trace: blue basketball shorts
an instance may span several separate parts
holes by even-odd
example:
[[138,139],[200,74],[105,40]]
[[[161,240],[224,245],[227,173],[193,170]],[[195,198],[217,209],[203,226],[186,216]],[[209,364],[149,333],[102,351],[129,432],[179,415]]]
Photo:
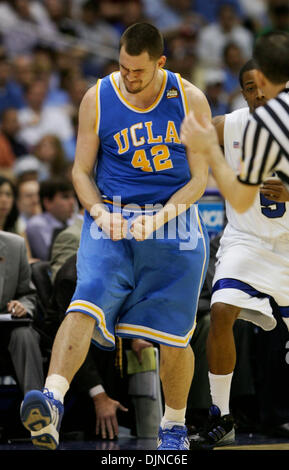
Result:
[[[113,241],[104,234],[90,215],[85,213],[79,249],[77,255],[77,282],[76,289],[66,313],[79,312],[93,317],[96,321],[92,342],[102,349],[111,350],[115,348],[115,336],[131,338],[140,338],[170,346],[184,348],[188,345],[195,329],[196,317],[199,296],[207,270],[209,255],[209,241],[207,231],[199,214],[197,204],[153,233],[151,238],[144,241],[137,241],[131,236],[118,241]],[[123,216],[128,219],[129,225],[140,213],[123,211]]]

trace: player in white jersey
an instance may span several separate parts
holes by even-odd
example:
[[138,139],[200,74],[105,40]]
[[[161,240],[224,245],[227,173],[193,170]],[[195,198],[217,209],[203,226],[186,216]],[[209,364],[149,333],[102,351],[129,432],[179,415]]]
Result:
[[253,57],[258,67],[254,72],[256,82],[267,98],[266,104],[257,108],[250,116],[242,139],[242,164],[238,176],[224,159],[219,145],[217,133],[214,126],[205,115],[198,117],[194,112],[190,112],[183,121],[181,131],[181,141],[197,155],[201,154],[211,168],[213,175],[222,194],[231,204],[237,212],[242,213],[248,210],[252,205],[261,185],[274,170],[289,190],[289,90],[288,86],[289,70],[289,33],[284,31],[274,31],[259,36],[255,42],[253,50]]
[[[229,405],[231,382],[236,361],[236,355],[233,326],[237,318],[250,321],[266,330],[272,330],[276,325],[276,320],[273,315],[270,299],[274,299],[282,313],[289,313],[289,291],[288,287],[289,271],[289,202],[289,194],[282,182],[277,178],[271,178],[263,186],[257,195],[251,208],[243,214],[238,214],[226,200],[227,225],[220,240],[220,246],[216,256],[216,268],[213,282],[211,304],[211,323],[208,337],[207,350],[209,369],[209,379],[213,406],[210,408],[208,426],[204,432],[192,438],[192,446],[219,446],[234,442],[235,436],[233,418],[230,414]],[[223,147],[225,158],[234,171],[238,172],[241,156],[241,141],[249,116],[256,108],[265,103],[265,97],[257,87],[254,78],[254,63],[251,59],[240,71],[240,82],[248,107],[237,110],[224,116],[218,116],[213,119],[218,135],[219,144]]]

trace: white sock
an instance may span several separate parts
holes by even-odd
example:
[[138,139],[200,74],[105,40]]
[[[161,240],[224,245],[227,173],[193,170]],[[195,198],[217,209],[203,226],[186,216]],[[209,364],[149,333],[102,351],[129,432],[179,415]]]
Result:
[[289,317],[282,317],[282,318],[286,325],[289,331]]
[[169,407],[165,404],[165,412],[160,425],[162,429],[169,429],[173,427],[175,425],[184,426],[185,424],[185,420],[186,408],[181,409],[177,410]]
[[51,392],[53,393],[55,399],[61,401],[62,404],[64,400],[64,397],[69,388],[69,383],[66,378],[57,374],[52,374],[46,378],[46,380],[44,388],[46,388]]
[[229,407],[231,384],[233,373],[222,375],[213,374],[209,371],[209,379],[212,402],[215,405],[219,408],[221,412],[221,416],[225,415],[230,413]]

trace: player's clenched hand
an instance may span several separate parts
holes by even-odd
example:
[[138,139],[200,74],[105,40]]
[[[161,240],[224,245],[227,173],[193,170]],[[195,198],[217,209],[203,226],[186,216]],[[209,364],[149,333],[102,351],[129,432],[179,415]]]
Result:
[[134,238],[138,241],[143,241],[149,237],[151,233],[155,230],[155,225],[153,216],[148,216],[142,215],[137,217],[130,227],[130,231]]
[[279,202],[288,202],[289,200],[289,192],[281,181],[277,179],[270,179],[266,181],[265,181],[261,187],[260,190],[261,194],[262,194],[267,198],[274,201]]
[[108,211],[102,211],[100,216],[95,217],[96,222],[103,231],[108,235],[111,240],[116,241],[120,240],[126,237],[128,226],[127,220],[123,217],[121,213],[111,213]]
[[184,119],[181,126],[181,139],[182,143],[193,151],[197,153],[208,154],[212,147],[216,145],[218,146],[218,139],[217,134],[215,128],[207,116],[204,115],[198,119],[194,113],[195,112],[190,112]]

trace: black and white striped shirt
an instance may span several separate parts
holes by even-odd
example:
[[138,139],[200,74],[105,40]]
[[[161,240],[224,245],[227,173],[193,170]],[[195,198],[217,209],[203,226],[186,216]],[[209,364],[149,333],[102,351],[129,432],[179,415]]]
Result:
[[265,181],[275,171],[279,177],[289,187],[289,88],[281,92],[276,98],[269,100],[266,105],[258,108],[250,117],[244,132],[243,141],[241,171],[238,177],[239,181],[246,184],[254,185],[258,185]]

